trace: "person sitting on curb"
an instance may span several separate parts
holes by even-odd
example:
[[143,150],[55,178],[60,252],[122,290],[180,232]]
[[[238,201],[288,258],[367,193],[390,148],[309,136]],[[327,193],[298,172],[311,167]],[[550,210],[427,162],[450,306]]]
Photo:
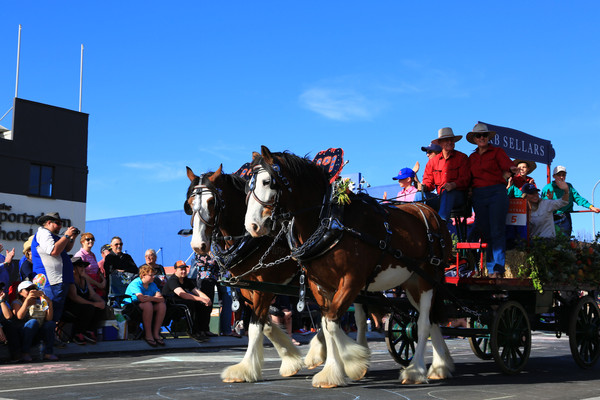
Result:
[[43,353],[43,360],[52,361],[57,361],[58,357],[53,354],[53,350],[55,338],[55,330],[56,324],[53,318],[53,304],[49,297],[31,281],[23,281],[18,286],[19,299],[15,300],[12,305],[13,312],[17,319],[24,322],[21,328],[21,360],[24,362],[31,362],[30,348],[36,338],[41,338],[44,344],[42,351]]
[[91,281],[93,279],[84,272],[89,263],[80,257],[73,257],[71,260],[74,266],[74,278],[75,282],[69,287],[67,300],[65,306],[65,310],[75,317],[73,323],[73,334],[72,341],[77,344],[85,346],[86,342],[93,344],[97,342],[96,336],[94,332],[103,316],[106,305],[105,301],[94,291]]
[[197,288],[194,280],[187,277],[188,267],[184,261],[178,260],[174,266],[174,274],[170,276],[162,290],[164,297],[172,297],[173,301],[178,304],[185,304],[190,311],[193,323],[192,332],[187,333],[195,340],[201,342],[208,340],[209,338],[201,329],[200,325],[202,316],[206,313],[205,309],[212,306],[211,299],[205,294]]
[[[572,222],[570,213],[573,212],[573,202],[596,213],[600,213],[600,209],[591,204],[589,201],[582,197],[570,183],[567,183],[569,196],[568,204],[555,211],[554,222],[557,227],[557,229],[568,237],[570,237],[572,232]],[[566,177],[567,171],[565,167],[560,165],[554,168],[553,173],[554,181],[546,185],[542,190],[542,198],[549,199],[554,199],[561,198],[564,194],[562,189],[558,186],[558,182],[561,181],[566,182]]]
[[553,212],[558,209],[563,207],[568,204],[569,194],[567,183],[559,180],[557,186],[564,191],[563,196],[559,199],[554,200],[546,199],[541,199],[539,195],[539,190],[531,183],[524,184],[521,189],[523,193],[522,197],[526,199],[530,210],[529,217],[529,233],[530,237],[554,238],[556,235],[553,218]]

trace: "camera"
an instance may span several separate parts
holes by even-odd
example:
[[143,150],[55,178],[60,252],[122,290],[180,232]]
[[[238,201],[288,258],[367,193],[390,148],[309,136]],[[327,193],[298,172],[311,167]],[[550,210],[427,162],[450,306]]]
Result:
[[76,235],[80,234],[80,231],[77,227],[76,229],[75,227],[74,232]]

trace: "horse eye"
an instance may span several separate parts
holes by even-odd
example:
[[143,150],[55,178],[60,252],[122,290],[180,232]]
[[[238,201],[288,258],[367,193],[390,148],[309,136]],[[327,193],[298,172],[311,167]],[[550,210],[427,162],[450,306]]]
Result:
[[267,179],[263,180],[263,186],[267,186],[270,185],[270,179]]

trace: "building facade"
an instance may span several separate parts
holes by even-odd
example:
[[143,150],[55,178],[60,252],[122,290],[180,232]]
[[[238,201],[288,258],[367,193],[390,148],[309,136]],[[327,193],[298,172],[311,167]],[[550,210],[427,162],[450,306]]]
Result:
[[86,200],[88,171],[87,162],[88,127],[88,114],[22,99],[16,97],[14,101],[12,129],[0,136],[0,167],[2,182],[0,188],[0,241],[7,250],[15,248],[15,260],[22,258],[22,245],[37,229],[37,217],[49,212],[59,212],[64,221],[64,226],[76,226],[83,231],[85,227]]

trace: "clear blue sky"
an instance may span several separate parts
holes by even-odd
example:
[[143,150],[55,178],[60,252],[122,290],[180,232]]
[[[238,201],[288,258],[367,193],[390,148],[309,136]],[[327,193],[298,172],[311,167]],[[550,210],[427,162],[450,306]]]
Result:
[[[181,209],[188,180],[184,173],[186,164],[198,173],[216,169],[222,162],[226,172],[233,172],[264,144],[275,151],[288,150],[303,156],[330,147],[342,147],[349,161],[344,172],[362,172],[371,185],[389,184],[399,169],[425,159],[420,147],[436,137],[438,128],[451,126],[456,134],[466,134],[478,120],[509,127],[551,140],[557,152],[554,165],[567,165],[569,181],[591,202],[593,185],[600,178],[597,163],[600,128],[600,51],[599,3],[595,1],[470,2],[358,1],[177,1],[171,2],[137,1],[59,2],[14,1],[1,4],[0,116],[11,107],[14,94],[18,24],[23,25],[19,97],[76,110],[78,106],[80,43],[85,45],[83,111],[90,114],[88,162],[89,168],[87,220]],[[592,230],[591,214],[574,215],[575,233]],[[539,185],[545,182],[545,168],[540,165],[533,175]],[[468,154],[474,147],[463,139],[456,148]],[[0,123],[10,128],[9,116]]]

